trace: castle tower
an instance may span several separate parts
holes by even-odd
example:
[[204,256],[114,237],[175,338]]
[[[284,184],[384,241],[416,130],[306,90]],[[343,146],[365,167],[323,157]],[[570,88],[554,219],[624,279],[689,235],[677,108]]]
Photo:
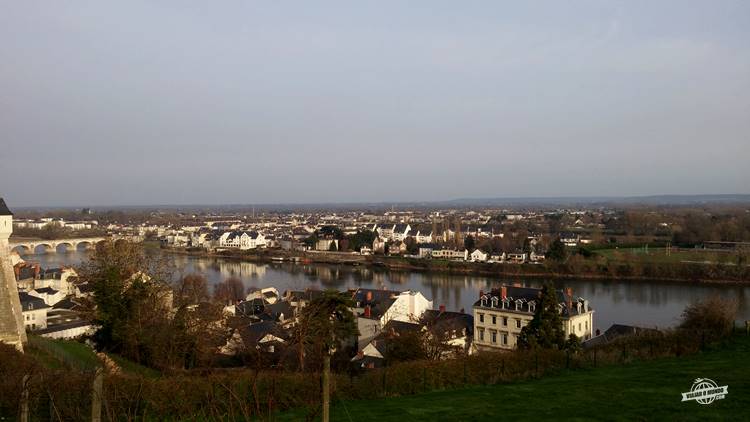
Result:
[[10,258],[9,238],[12,232],[12,224],[13,216],[2,198],[0,198],[0,342],[12,344],[22,351],[23,345],[27,340],[16,281]]

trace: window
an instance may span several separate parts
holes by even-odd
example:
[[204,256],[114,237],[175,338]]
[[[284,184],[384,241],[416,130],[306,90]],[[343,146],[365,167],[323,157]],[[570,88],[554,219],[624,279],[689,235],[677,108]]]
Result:
[[493,325],[497,324],[496,318],[497,319],[496,315],[492,315],[492,323]]
[[497,341],[497,332],[493,331],[491,333],[491,339],[492,343],[496,343]]
[[479,332],[479,337],[480,341],[484,341],[484,329],[480,329]]
[[520,319],[516,319],[516,326],[517,328],[521,328],[521,321]]
[[484,322],[484,314],[481,314],[480,312],[479,317],[479,322],[482,323]]
[[589,329],[588,325],[588,321],[585,321],[585,328],[587,332]]
[[580,322],[578,325],[578,332],[581,332],[582,330],[582,326]]
[[502,344],[504,345],[508,345],[508,333],[502,333]]
[[506,326],[508,325],[508,319],[507,317],[503,317],[503,325]]

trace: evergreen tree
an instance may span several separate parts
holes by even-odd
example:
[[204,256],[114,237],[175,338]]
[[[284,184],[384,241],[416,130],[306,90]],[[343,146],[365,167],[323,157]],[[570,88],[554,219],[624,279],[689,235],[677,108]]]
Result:
[[472,235],[467,235],[464,240],[464,248],[470,251],[470,252],[474,250],[475,246],[475,241]]
[[566,342],[563,328],[561,315],[559,311],[557,295],[553,285],[548,283],[543,286],[536,308],[533,319],[522,330],[518,340],[519,347],[528,349],[537,347],[541,348],[550,349],[554,348],[561,349],[565,348]]
[[555,261],[564,261],[567,256],[567,252],[565,246],[559,238],[557,238],[551,243],[548,253],[548,258]]

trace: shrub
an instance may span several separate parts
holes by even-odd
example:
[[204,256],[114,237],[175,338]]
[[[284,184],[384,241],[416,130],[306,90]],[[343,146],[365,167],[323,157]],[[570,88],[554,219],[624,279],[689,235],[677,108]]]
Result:
[[720,337],[725,335],[731,331],[738,309],[738,304],[736,300],[732,299],[724,299],[717,296],[712,296],[704,300],[687,305],[682,314],[682,320],[679,328],[694,331],[699,331],[714,337]]

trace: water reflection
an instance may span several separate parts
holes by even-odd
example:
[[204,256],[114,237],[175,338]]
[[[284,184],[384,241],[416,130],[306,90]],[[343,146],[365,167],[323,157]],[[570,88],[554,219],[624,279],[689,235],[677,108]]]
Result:
[[[408,289],[418,290],[434,301],[435,308],[444,303],[449,310],[464,309],[469,312],[479,292],[502,283],[520,283],[538,288],[544,281],[539,279],[523,280],[516,278],[497,278],[467,275],[456,275],[393,271],[357,266],[309,265],[282,263],[261,264],[225,259],[170,255],[169,259],[174,263],[176,277],[193,272],[204,274],[212,284],[230,277],[240,278],[246,287],[259,287],[276,286],[279,290],[312,288],[317,289],[332,288],[342,290],[347,288],[360,287],[401,290]],[[685,304],[714,294],[736,298],[739,302],[740,312],[738,320],[750,319],[750,287],[728,286],[724,287],[681,284],[652,284],[640,282],[599,281],[585,280],[566,280],[554,282],[559,287],[571,287],[576,295],[588,298],[595,310],[595,326],[606,330],[613,322],[662,327],[675,325]],[[65,253],[27,256],[23,258],[40,262],[44,268],[62,265],[77,265],[86,257],[84,252]]]

